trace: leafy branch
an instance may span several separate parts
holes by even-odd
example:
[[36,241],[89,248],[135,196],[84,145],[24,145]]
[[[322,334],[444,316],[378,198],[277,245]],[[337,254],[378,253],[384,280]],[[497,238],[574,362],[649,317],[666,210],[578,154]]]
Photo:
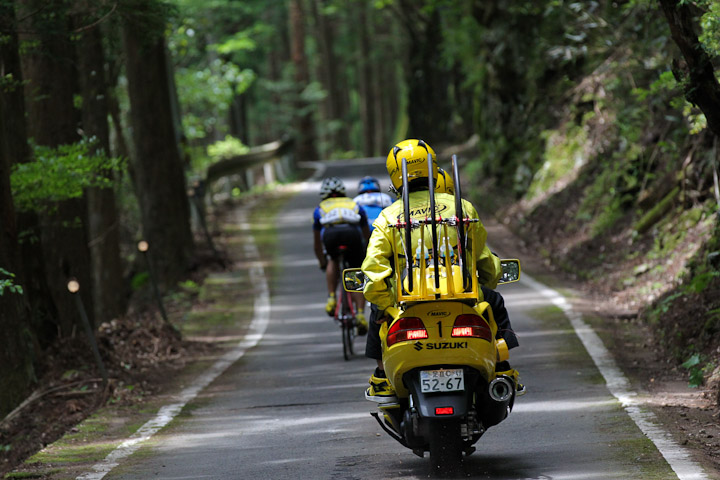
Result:
[[112,175],[125,171],[125,161],[121,158],[109,157],[100,150],[96,149],[95,139],[84,139],[76,143],[63,145],[55,148],[33,145],[35,161],[14,165],[11,175],[11,184],[15,206],[18,211],[28,211],[43,212],[51,209],[54,203],[74,198],[82,197],[84,189],[89,187],[110,188],[114,185]]
[[12,293],[23,294],[23,287],[14,283],[15,274],[9,272],[1,267],[0,268],[0,296],[4,295],[5,289]]

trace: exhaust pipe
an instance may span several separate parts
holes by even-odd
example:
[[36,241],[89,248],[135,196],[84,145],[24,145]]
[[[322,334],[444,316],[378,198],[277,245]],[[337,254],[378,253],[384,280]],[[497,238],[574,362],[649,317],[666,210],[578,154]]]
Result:
[[514,392],[514,382],[506,376],[500,376],[490,382],[488,389],[491,399],[497,402],[507,402],[512,396]]

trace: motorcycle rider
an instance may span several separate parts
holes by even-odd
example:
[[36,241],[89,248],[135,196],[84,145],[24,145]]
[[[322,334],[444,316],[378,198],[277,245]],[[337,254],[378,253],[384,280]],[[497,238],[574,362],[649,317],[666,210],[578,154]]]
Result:
[[446,193],[451,195],[455,194],[454,186],[454,182],[450,174],[442,168],[438,167],[438,174],[435,186],[435,191],[438,193]]
[[[319,192],[323,199],[313,213],[314,251],[319,263],[320,268],[326,272],[326,280],[328,292],[328,298],[325,309],[328,316],[333,316],[337,302],[335,294],[339,279],[339,266],[337,260],[339,253],[338,246],[343,245],[348,246],[344,256],[350,267],[358,267],[362,262],[365,251],[365,244],[370,234],[365,210],[347,197],[344,183],[337,177],[324,178]],[[364,335],[367,331],[367,324],[363,312],[365,303],[362,293],[354,292],[351,295],[356,308],[356,317],[358,324],[358,335]]]
[[[392,261],[394,249],[401,250],[403,246],[391,244],[390,225],[396,223],[403,213],[403,202],[399,200],[382,211],[375,222],[375,228],[370,238],[365,259],[361,267],[368,280],[364,288],[365,298],[374,305],[377,310],[366,345],[366,356],[376,359],[378,366],[369,379],[370,386],[365,393],[366,399],[381,403],[391,403],[397,401],[393,387],[387,380],[383,367],[381,345],[379,335],[380,324],[390,319],[386,309],[394,305],[396,296],[393,291],[395,287],[392,283],[393,268]],[[409,201],[411,210],[426,212],[428,205],[428,154],[431,155],[434,178],[438,177],[436,154],[432,148],[421,139],[409,139],[396,144],[389,153],[386,162],[386,167],[394,189],[398,191],[402,189],[402,159],[406,158],[408,177]],[[488,234],[480,221],[468,225],[467,237],[473,243],[474,263],[479,284],[495,289],[501,273],[499,258],[491,253],[485,243]],[[455,209],[454,197],[446,193],[436,193],[435,198],[436,204],[446,217],[454,215]],[[470,218],[479,218],[476,209],[468,200],[462,200],[464,215]]]
[[367,176],[361,179],[358,185],[358,195],[353,200],[365,210],[368,218],[368,223],[371,233],[373,229],[373,224],[378,215],[384,208],[389,206],[393,203],[393,199],[387,194],[381,192],[379,181],[375,177]]

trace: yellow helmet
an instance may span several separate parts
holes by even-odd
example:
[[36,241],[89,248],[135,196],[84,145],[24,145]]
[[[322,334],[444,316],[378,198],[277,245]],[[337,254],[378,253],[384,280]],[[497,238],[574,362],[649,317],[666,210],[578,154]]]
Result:
[[422,140],[414,139],[409,139],[397,143],[391,150],[388,155],[386,162],[386,167],[394,188],[399,190],[402,186],[402,158],[406,158],[408,174],[408,182],[421,178],[427,179],[428,173],[427,157],[430,153],[432,158],[434,177],[437,178],[438,173],[436,155],[433,149]]
[[442,168],[438,168],[437,180],[435,188],[436,193],[447,193],[451,195],[455,194],[454,186],[454,182],[450,174]]

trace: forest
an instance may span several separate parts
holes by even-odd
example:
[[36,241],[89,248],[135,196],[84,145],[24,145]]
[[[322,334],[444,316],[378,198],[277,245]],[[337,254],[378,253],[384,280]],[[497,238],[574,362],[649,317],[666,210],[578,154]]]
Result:
[[[61,344],[87,342],[79,298],[92,330],[129,314],[135,292],[155,281],[163,292],[170,292],[207,258],[203,235],[193,220],[195,204],[188,191],[196,193],[211,166],[275,141],[291,142],[294,162],[385,156],[395,141],[422,137],[442,155],[459,152],[467,191],[483,204],[484,215],[497,217],[556,268],[603,294],[619,296],[635,317],[654,332],[653,348],[666,354],[673,366],[686,370],[689,384],[712,387],[720,407],[720,195],[718,172],[720,124],[720,3],[712,0],[489,0],[0,0],[0,418],[15,410],[37,386]],[[263,187],[261,181],[239,186],[230,194]],[[135,247],[143,239],[151,246],[146,258]],[[68,293],[68,281],[78,281],[80,292]],[[89,356],[91,375],[100,376]]]

